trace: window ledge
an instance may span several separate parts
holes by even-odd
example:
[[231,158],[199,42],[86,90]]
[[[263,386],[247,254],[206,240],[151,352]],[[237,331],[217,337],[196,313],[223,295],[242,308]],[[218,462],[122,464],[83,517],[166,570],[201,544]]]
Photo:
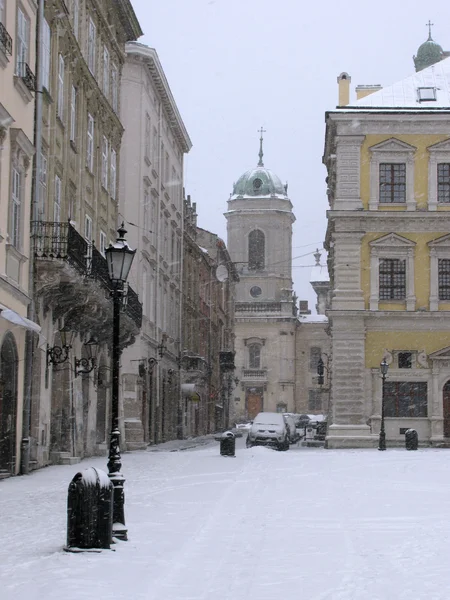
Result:
[[75,154],[78,154],[78,152],[75,142],[72,140],[70,140],[70,146],[72,150]]
[[21,263],[25,263],[28,259],[28,257],[19,250],[12,244],[8,241],[6,244],[6,251],[17,259]]
[[28,103],[32,101],[34,97],[32,93],[25,84],[22,77],[15,75],[14,76],[14,85],[17,90],[23,99],[24,101]]

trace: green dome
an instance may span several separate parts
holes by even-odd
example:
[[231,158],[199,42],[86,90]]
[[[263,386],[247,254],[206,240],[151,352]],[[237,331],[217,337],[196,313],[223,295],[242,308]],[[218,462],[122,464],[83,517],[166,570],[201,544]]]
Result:
[[233,195],[252,196],[256,197],[269,196],[273,194],[278,194],[287,197],[287,191],[278,176],[268,169],[261,166],[259,166],[245,172],[237,181],[234,185],[233,190]]
[[419,71],[423,69],[439,62],[444,57],[444,53],[442,47],[432,40],[431,35],[427,41],[422,44],[419,48],[417,54],[414,58],[414,60],[416,71]]

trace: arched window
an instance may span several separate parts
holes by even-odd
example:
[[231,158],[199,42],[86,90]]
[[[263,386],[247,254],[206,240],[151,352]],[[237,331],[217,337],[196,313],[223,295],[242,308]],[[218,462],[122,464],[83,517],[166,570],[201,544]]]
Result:
[[261,346],[258,344],[251,344],[249,347],[249,368],[252,369],[259,369],[261,365]]
[[252,270],[260,270],[264,269],[265,265],[265,237],[264,233],[260,230],[257,229],[250,232],[248,240],[248,268]]

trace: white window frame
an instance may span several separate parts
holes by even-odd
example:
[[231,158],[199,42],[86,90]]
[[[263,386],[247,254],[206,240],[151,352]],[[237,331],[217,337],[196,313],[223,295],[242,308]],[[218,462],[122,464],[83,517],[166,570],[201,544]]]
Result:
[[118,113],[118,71],[117,66],[113,63],[111,66],[111,104],[114,112]]
[[110,67],[109,50],[105,44],[103,47],[103,79],[102,83],[104,96],[109,99],[110,95]]
[[115,150],[112,147],[111,150],[110,177],[110,194],[112,199],[116,199],[117,175],[117,154]]
[[50,71],[51,49],[51,35],[50,26],[48,22],[44,18],[43,23],[43,28],[42,47],[41,45],[42,51],[41,57],[42,63],[42,84],[49,92],[50,88]]
[[86,158],[86,162],[88,170],[92,173],[93,172],[94,160],[94,119],[92,115],[88,112],[87,129],[87,137]]
[[151,120],[150,116],[147,112],[145,115],[145,127],[144,150],[144,156],[148,163],[151,161]]
[[[406,304],[406,311],[414,311],[416,308],[416,298],[414,292],[414,259],[416,243],[394,233],[389,234],[370,242],[370,291],[369,310],[374,311],[379,310],[379,304]],[[379,300],[379,261],[382,259],[397,259],[406,261],[406,298],[401,300]]]
[[21,196],[22,176],[19,170],[14,167],[13,166],[11,174],[11,194],[10,217],[10,222],[9,241],[15,248],[19,250],[21,245],[21,214],[22,210],[21,203]]
[[102,185],[106,191],[108,189],[108,168],[109,164],[108,157],[108,140],[104,134],[102,137],[102,156],[101,179]]
[[428,172],[428,210],[432,211],[436,211],[439,206],[450,206],[450,203],[438,203],[438,187],[437,183],[438,169],[438,164],[443,163],[450,163],[450,139],[449,139],[428,147],[427,149],[429,153]]
[[100,230],[99,239],[99,250],[101,254],[105,257],[105,252],[107,245],[107,238],[106,233],[102,230]]
[[88,215],[86,213],[85,217],[84,228],[84,236],[86,241],[90,244],[92,243],[93,237],[93,222],[92,218]]
[[73,24],[73,31],[76,39],[78,40],[79,36],[79,12],[80,14],[79,5],[79,0],[72,0],[72,4]]
[[25,74],[24,64],[28,64],[29,60],[30,30],[30,22],[25,12],[19,7],[17,9],[17,28],[16,51],[16,73],[19,77],[23,77]]
[[151,162],[153,163],[153,167],[156,171],[158,170],[159,160],[158,153],[159,149],[158,138],[158,133],[156,127],[153,127],[152,140],[152,147]]
[[95,67],[96,57],[96,27],[92,17],[89,17],[88,24],[87,54],[87,58],[88,68],[95,77],[96,71]]
[[142,275],[142,299],[141,297],[142,305],[143,315],[147,317],[148,317],[148,274],[147,270],[144,266],[143,268]]
[[429,299],[430,311],[435,311],[439,310],[439,305],[444,304],[448,305],[450,301],[439,301],[439,284],[438,263],[439,259],[450,259],[450,233],[429,242],[428,243],[430,254],[430,295]]
[[0,0],[0,23],[3,23],[1,24],[6,25],[6,13],[5,6],[6,0]]
[[43,219],[45,214],[46,201],[47,197],[47,158],[41,151],[40,160],[39,187],[39,218]]
[[53,221],[58,223],[61,222],[61,189],[62,185],[61,178],[57,175],[55,175],[54,184],[54,196],[53,217]]
[[[406,206],[407,211],[416,210],[416,202],[414,194],[414,155],[416,148],[412,146],[394,138],[389,139],[369,148],[371,156],[370,161],[370,191],[369,210],[379,210],[389,206],[400,207]],[[406,164],[406,195],[405,202],[399,203],[380,203],[379,198],[380,175],[379,174],[381,163],[396,164]]]
[[75,143],[76,141],[77,121],[76,117],[77,107],[77,89],[73,84],[71,87],[70,111],[70,141]]
[[150,235],[151,209],[151,204],[149,192],[148,188],[144,188],[143,209],[143,235],[149,239]]
[[57,103],[57,114],[61,121],[64,122],[64,85],[65,67],[65,63],[64,58],[61,53],[58,56],[58,80]]

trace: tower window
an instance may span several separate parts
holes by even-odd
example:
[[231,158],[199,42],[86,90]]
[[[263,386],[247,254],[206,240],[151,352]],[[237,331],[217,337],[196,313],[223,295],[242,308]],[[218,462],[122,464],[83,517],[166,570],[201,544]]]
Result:
[[260,287],[258,286],[253,286],[250,290],[250,295],[255,298],[261,295],[262,293],[262,291]]
[[250,232],[248,240],[248,268],[251,270],[259,270],[264,269],[265,263],[265,236],[263,232],[259,230],[255,230]]
[[249,368],[252,369],[259,369],[261,364],[261,346],[258,344],[251,344],[249,347]]
[[412,353],[410,352],[399,352],[398,355],[398,367],[402,369],[411,369],[412,367]]
[[253,180],[253,186],[254,190],[259,190],[262,186],[262,180],[259,178],[257,178]]

